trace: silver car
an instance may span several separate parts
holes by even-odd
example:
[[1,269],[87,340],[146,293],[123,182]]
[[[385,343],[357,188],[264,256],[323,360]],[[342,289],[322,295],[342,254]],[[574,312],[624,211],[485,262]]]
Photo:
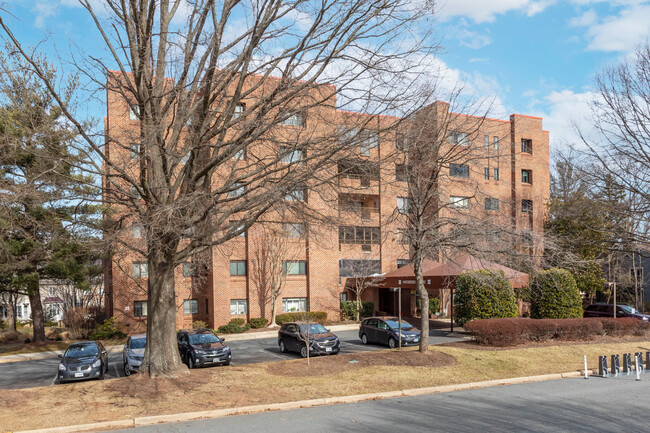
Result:
[[129,337],[124,347],[123,352],[124,373],[128,376],[133,373],[137,372],[142,362],[146,344],[146,334],[137,334]]

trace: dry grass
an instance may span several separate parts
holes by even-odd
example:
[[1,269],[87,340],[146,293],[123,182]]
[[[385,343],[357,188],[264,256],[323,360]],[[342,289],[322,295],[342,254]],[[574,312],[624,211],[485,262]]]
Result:
[[[416,348],[406,349],[404,354],[396,351],[371,352],[311,359],[313,375],[301,374],[306,368],[304,360],[193,370],[189,374],[173,379],[148,380],[141,376],[103,381],[88,382],[22,390],[0,390],[0,426],[6,431],[77,424],[162,414],[197,411],[240,406],[386,391],[579,370],[583,365],[583,356],[587,354],[590,368],[596,368],[597,355],[650,350],[650,341],[626,341],[611,343],[596,343],[493,350],[484,350],[466,345],[431,346],[431,355],[425,357],[413,352]],[[353,358],[360,363],[348,363]]]

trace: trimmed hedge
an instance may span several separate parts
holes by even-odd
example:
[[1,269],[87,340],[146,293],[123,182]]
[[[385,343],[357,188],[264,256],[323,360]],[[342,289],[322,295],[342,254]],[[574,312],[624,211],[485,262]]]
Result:
[[268,319],[264,318],[251,318],[249,322],[252,328],[257,329],[265,327],[268,323]]
[[226,325],[220,326],[217,330],[218,333],[242,333],[247,331],[251,329],[251,325],[245,322],[245,320],[240,318],[234,318]]
[[460,274],[457,279],[454,306],[454,320],[461,326],[472,320],[481,319],[517,317],[518,312],[514,290],[502,271],[496,272],[483,269],[475,271],[470,271]]
[[208,324],[204,321],[198,320],[192,323],[192,329],[208,328]]
[[[356,316],[356,301],[341,301],[340,307],[341,315],[341,319],[355,320]],[[374,303],[369,301],[362,301],[361,304],[360,318],[371,317],[374,315]]]
[[632,318],[594,318],[572,319],[537,319],[515,318],[502,318],[497,319],[474,320],[465,324],[464,329],[471,334],[479,344],[499,347],[512,346],[533,342],[543,342],[551,340],[582,341],[591,339],[600,336],[620,337],[633,335],[638,336],[645,336],[650,334],[650,323]]
[[280,314],[276,315],[276,324],[281,325],[285,323],[297,321],[310,321],[318,323],[323,324],[327,321],[327,313],[318,311],[312,311],[308,312],[293,312]]
[[539,273],[535,276],[531,289],[531,317],[535,319],[556,319],[579,318],[583,317],[582,300],[574,278],[570,272],[564,269],[554,268]]

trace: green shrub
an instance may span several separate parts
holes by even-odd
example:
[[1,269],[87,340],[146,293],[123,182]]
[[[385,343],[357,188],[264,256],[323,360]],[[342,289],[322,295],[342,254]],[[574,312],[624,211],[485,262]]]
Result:
[[[356,316],[356,301],[341,301],[341,320],[355,320]],[[360,314],[361,318],[370,317],[374,315],[374,303],[369,301],[362,301]]]
[[276,317],[276,324],[281,325],[288,322],[301,321],[309,321],[324,324],[327,320],[327,312],[312,311],[310,312],[294,312],[279,314]]
[[217,330],[218,333],[242,333],[247,331],[251,329],[251,324],[245,323],[244,319],[238,318],[234,318],[226,325],[220,326]]
[[93,332],[89,335],[89,339],[94,340],[101,340],[118,339],[123,338],[126,336],[119,328],[119,322],[115,322],[114,318],[109,318],[102,323],[96,326]]
[[[439,312],[440,310],[440,302],[439,298],[429,298],[429,313],[434,314]],[[421,308],[421,301],[418,297],[417,300],[417,309],[420,310]]]
[[461,326],[472,320],[481,319],[516,317],[518,312],[514,290],[502,271],[496,272],[483,269],[476,271],[470,271],[460,274],[456,282],[456,288],[454,312],[456,322]]
[[53,321],[46,321],[44,325],[46,327],[57,327],[58,325],[58,323]]
[[552,319],[581,318],[583,314],[582,303],[582,299],[579,292],[574,278],[569,271],[562,269],[555,268],[538,273],[535,277],[531,286],[531,317],[537,319],[547,318]]
[[6,329],[8,325],[4,320],[0,320],[0,330],[5,329]]
[[249,322],[251,327],[255,329],[257,329],[265,327],[268,323],[268,319],[264,318],[251,318]]
[[208,324],[206,322],[199,320],[192,322],[192,329],[206,328],[206,329],[208,328]]

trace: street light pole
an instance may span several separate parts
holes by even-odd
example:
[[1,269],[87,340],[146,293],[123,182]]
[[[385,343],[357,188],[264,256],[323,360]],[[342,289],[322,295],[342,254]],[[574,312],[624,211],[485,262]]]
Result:
[[398,317],[399,343],[398,347],[401,351],[402,344],[401,323],[402,312],[401,311],[401,285],[398,289]]

